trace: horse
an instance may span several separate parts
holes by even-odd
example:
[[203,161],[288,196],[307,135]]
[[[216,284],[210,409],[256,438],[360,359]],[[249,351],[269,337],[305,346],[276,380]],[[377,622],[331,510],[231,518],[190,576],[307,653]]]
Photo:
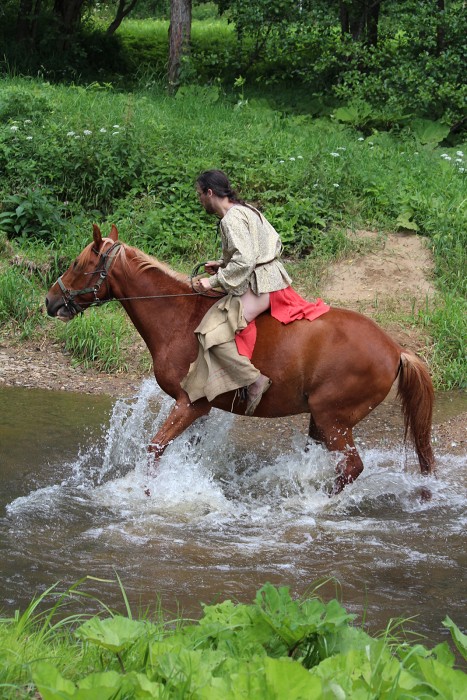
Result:
[[[404,349],[370,319],[352,310],[331,307],[329,311],[312,321],[300,320],[284,325],[265,312],[256,318],[257,338],[252,359],[253,364],[272,380],[271,387],[262,399],[255,413],[257,417],[281,417],[309,413],[308,440],[323,444],[329,451],[340,453],[332,493],[337,494],[347,485],[355,481],[364,468],[353,438],[352,429],[384,400],[396,380],[405,428],[404,439],[411,438],[423,476],[434,473],[434,458],[431,446],[431,430],[434,393],[429,371],[423,361],[411,351]],[[176,401],[164,423],[152,439],[148,449],[156,464],[165,449],[197,419],[208,414],[212,407],[241,415],[245,410],[245,399],[237,392],[223,393],[210,402],[204,397],[192,403],[180,384],[198,353],[198,342],[194,330],[216,299],[196,292],[189,277],[121,241],[116,227],[112,226],[109,236],[103,237],[99,227],[94,223],[92,241],[48,291],[45,302],[48,315],[67,322],[89,307],[113,300],[120,302],[145,343],[152,357],[155,377],[162,390]]]

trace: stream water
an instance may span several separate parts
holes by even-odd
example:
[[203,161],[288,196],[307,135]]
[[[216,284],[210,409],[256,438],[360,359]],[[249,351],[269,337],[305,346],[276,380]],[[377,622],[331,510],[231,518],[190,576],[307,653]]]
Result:
[[[154,607],[158,598],[166,610],[199,616],[202,604],[230,598],[249,603],[263,582],[289,586],[293,595],[303,595],[317,580],[328,580],[319,591],[325,599],[339,595],[347,609],[367,619],[372,631],[383,629],[391,618],[417,616],[411,627],[436,642],[448,636],[441,623],[447,613],[461,628],[466,629],[466,551],[467,457],[438,452],[438,478],[427,479],[434,498],[422,503],[417,495],[427,480],[421,477],[413,450],[402,446],[402,424],[397,403],[389,401],[358,429],[358,445],[366,468],[358,480],[336,498],[326,495],[334,476],[335,458],[317,445],[305,452],[306,417],[267,421],[234,417],[216,410],[168,448],[155,475],[149,476],[146,447],[172,404],[149,379],[132,399],[114,401],[107,397],[11,388],[0,388],[0,609],[9,615],[59,580],[62,591],[86,574],[111,582],[87,581],[83,587],[113,607],[123,609],[122,595],[115,577],[118,573],[132,607]],[[467,409],[465,395],[451,394],[437,397],[437,420],[442,420]]]

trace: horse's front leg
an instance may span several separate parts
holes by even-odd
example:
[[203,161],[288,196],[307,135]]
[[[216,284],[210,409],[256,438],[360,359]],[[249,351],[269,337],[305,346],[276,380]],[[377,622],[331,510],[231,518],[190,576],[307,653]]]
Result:
[[332,495],[335,495],[341,492],[347,484],[351,484],[359,475],[363,470],[363,464],[359,454],[355,446],[352,441],[352,445],[346,444],[341,449],[343,456],[336,468],[336,475],[337,473],[332,491]]
[[156,464],[168,445],[180,435],[197,419],[208,414],[211,408],[211,404],[205,399],[200,400],[192,404],[187,396],[177,400],[169,415],[162,426],[151,441],[148,450],[153,457]]

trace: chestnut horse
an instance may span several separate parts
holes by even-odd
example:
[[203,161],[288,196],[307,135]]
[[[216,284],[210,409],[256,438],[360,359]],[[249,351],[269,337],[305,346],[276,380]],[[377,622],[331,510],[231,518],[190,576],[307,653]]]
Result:
[[[352,429],[386,397],[396,379],[405,422],[405,437],[411,436],[423,474],[433,473],[434,461],[430,438],[434,388],[424,363],[411,352],[403,349],[370,319],[350,310],[332,308],[314,321],[300,320],[284,325],[266,313],[256,319],[258,333],[252,363],[272,380],[272,386],[264,396],[255,414],[260,417],[279,417],[305,413],[310,413],[309,438],[343,454],[338,466],[333,492],[338,493],[361,474],[363,464],[354,444]],[[180,385],[198,351],[198,345],[194,330],[215,300],[194,292],[189,278],[118,240],[118,231],[113,225],[109,237],[102,237],[99,227],[94,225],[94,240],[50,289],[46,298],[47,313],[66,322],[90,306],[110,300],[119,300],[151,352],[157,384],[176,402],[167,419],[152,440],[149,449],[157,460],[168,445],[198,418],[209,413],[212,406],[238,414],[245,412],[245,401],[235,392],[220,395],[211,404],[205,397],[192,403]]]

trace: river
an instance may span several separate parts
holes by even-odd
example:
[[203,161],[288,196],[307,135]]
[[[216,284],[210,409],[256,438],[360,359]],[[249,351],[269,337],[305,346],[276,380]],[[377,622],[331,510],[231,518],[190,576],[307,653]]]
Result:
[[[123,400],[81,394],[13,388],[0,388],[0,555],[1,559],[0,606],[4,615],[26,607],[30,600],[58,581],[62,591],[85,575],[108,581],[87,580],[81,587],[116,609],[125,609],[117,575],[134,610],[161,605],[166,610],[199,617],[202,604],[229,598],[249,603],[263,582],[289,586],[294,596],[304,595],[319,581],[323,598],[340,597],[345,607],[367,623],[372,633],[385,628],[391,617],[415,618],[409,626],[435,643],[449,636],[441,623],[447,614],[462,628],[466,628],[466,552],[467,456],[438,452],[438,478],[421,478],[413,450],[402,445],[402,422],[397,404],[389,400],[355,431],[365,468],[359,479],[336,498],[326,495],[334,474],[335,458],[317,445],[305,451],[306,416],[272,421],[242,418],[215,411],[168,448],[155,475],[149,474],[145,447],[168,412],[171,401],[161,393],[154,381],[146,380],[134,397]],[[450,394],[437,397],[437,416],[440,421],[466,410],[466,395]],[[423,503],[418,496],[421,486],[428,483],[434,497]],[[94,601],[81,599],[78,605],[94,611]]]

